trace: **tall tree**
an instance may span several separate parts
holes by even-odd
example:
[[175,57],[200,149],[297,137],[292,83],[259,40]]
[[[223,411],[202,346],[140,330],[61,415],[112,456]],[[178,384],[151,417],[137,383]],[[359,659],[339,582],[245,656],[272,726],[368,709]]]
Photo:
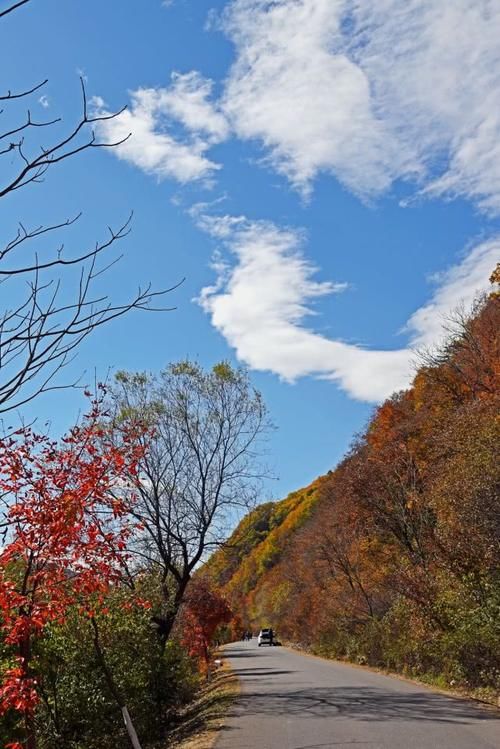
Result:
[[144,445],[144,454],[140,462],[139,500],[134,512],[144,529],[135,549],[141,560],[158,571],[165,608],[155,618],[163,644],[167,641],[193,571],[207,553],[224,540],[229,525],[233,524],[239,511],[251,506],[265,471],[259,460],[259,449],[263,437],[270,426],[261,395],[253,388],[245,371],[221,362],[206,373],[197,363],[183,361],[168,367],[159,376],[119,373],[114,394],[116,414],[115,426],[119,434],[120,425],[129,425],[137,420],[153,434]]

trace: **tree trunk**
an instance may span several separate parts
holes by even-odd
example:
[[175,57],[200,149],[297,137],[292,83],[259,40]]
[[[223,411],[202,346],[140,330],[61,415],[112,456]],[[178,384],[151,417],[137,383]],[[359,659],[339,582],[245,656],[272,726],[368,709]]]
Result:
[[[120,708],[124,721],[125,726],[132,745],[134,749],[142,749],[124,698],[121,693],[106,662],[99,638],[99,631],[97,622],[94,617],[90,617],[94,633],[93,642],[97,658],[110,692]],[[31,747],[26,748],[31,749]]]
[[[157,615],[153,616],[151,621],[156,625],[162,654],[164,653],[168,641],[184,598],[184,594],[190,579],[190,574],[186,573],[178,585],[172,608],[165,616]],[[168,590],[163,592],[166,607],[169,603]]]
[[[32,708],[29,708],[24,710],[24,722],[26,737],[24,743],[25,749],[36,749],[36,738],[34,717]],[[26,678],[29,678],[30,672],[31,648],[31,640],[29,632],[23,638],[19,645],[19,654],[22,660],[23,668]]]

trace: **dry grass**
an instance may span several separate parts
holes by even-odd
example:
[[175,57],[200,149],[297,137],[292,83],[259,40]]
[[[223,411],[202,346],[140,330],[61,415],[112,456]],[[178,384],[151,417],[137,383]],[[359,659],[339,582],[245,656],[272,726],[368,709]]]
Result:
[[224,723],[224,719],[231,704],[239,692],[239,681],[226,662],[214,675],[211,680],[202,690],[197,700],[189,705],[182,717],[181,723],[172,735],[168,744],[168,749],[210,749],[214,746],[220,729]]

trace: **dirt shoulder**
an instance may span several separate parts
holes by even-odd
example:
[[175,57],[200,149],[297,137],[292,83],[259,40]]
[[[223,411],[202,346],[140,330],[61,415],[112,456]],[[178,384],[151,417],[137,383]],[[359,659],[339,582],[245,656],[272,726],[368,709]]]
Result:
[[232,703],[239,693],[240,689],[238,679],[226,661],[220,669],[216,671],[210,682],[204,686],[198,698],[187,707],[180,724],[169,741],[168,749],[212,749],[215,745],[220,729],[224,724],[225,717]]

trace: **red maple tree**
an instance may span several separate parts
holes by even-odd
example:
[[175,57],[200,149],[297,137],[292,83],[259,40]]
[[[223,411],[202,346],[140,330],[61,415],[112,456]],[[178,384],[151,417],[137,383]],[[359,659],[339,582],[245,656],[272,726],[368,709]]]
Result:
[[190,655],[199,659],[204,665],[209,674],[210,647],[215,633],[220,624],[231,622],[232,612],[226,599],[221,594],[211,587],[206,579],[199,577],[192,580],[188,589],[182,614],[182,635],[181,640],[182,644],[188,651]]
[[133,495],[121,490],[132,485],[136,475],[139,452],[134,434],[125,434],[118,449],[104,427],[100,399],[92,400],[91,411],[60,443],[36,434],[29,428],[24,428],[11,437],[0,440],[0,489],[5,509],[2,523],[6,542],[0,553],[0,627],[12,654],[11,667],[4,672],[0,681],[0,715],[12,710],[21,713],[25,737],[22,743],[11,743],[11,749],[33,749],[35,745],[34,713],[38,700],[37,677],[32,660],[32,645],[48,624],[63,622],[69,606],[78,605],[92,618],[92,608],[103,602],[106,591],[120,579],[126,557],[127,540],[132,530],[127,515]]

